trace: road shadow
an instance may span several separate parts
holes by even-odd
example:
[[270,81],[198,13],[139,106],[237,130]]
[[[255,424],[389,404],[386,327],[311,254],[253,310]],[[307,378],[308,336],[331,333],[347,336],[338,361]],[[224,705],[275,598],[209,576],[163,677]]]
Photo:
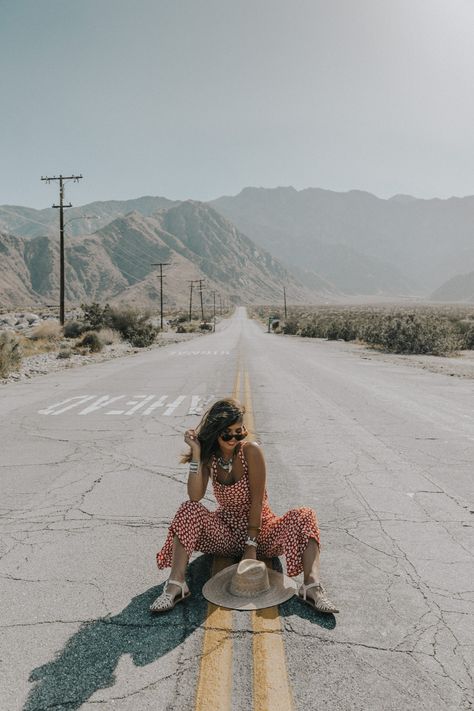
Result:
[[[179,604],[171,611],[163,615],[150,615],[149,605],[162,591],[163,585],[156,586],[133,598],[128,606],[117,615],[104,617],[83,624],[51,662],[35,669],[30,674],[29,681],[35,684],[28,696],[22,711],[39,711],[49,708],[58,711],[73,711],[80,708],[97,690],[112,687],[115,682],[115,670],[122,655],[129,654],[136,666],[146,666],[177,647],[205,621],[208,603],[201,594],[203,584],[210,577],[213,556],[202,555],[190,563],[187,570],[187,578],[193,596],[189,603]],[[334,615],[322,615],[293,598],[278,607],[282,617],[296,615],[327,629],[333,629],[336,624]],[[273,559],[273,568],[282,571],[280,559]]]
[[163,615],[151,615],[148,608],[151,603],[162,591],[163,585],[156,586],[133,598],[128,606],[117,615],[104,617],[84,624],[67,642],[65,646],[52,661],[32,671],[28,679],[36,684],[31,690],[22,711],[37,711],[52,707],[57,711],[73,711],[80,708],[97,690],[113,686],[115,682],[114,672],[122,655],[129,654],[136,666],[148,665],[177,647],[204,622],[207,610],[207,602],[200,592],[205,581],[210,575],[212,556],[200,556],[188,565],[187,576],[192,592],[192,598],[189,603],[179,604],[171,611]]

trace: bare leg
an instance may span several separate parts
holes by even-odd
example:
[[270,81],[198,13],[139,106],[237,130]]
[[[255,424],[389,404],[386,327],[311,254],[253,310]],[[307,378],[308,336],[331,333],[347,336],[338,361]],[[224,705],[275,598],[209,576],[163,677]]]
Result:
[[339,611],[332,601],[328,599],[323,589],[320,584],[320,555],[319,546],[315,539],[310,539],[304,552],[302,560],[303,564],[304,580],[305,585],[315,584],[320,587],[312,587],[306,591],[306,597],[314,600],[316,607],[319,611],[331,613]]
[[304,584],[316,583],[320,584],[320,557],[319,546],[315,539],[310,538],[302,557],[304,576]]
[[[189,595],[189,591],[186,585],[183,589],[179,584],[170,584],[166,583],[161,593],[150,606],[150,611],[154,613],[161,613],[173,608],[175,604]],[[188,557],[185,549],[175,534],[173,538],[172,555],[172,562],[169,580],[173,580],[177,583],[185,583],[185,573],[188,561]]]
[[[185,549],[175,534],[173,541],[172,563],[170,575],[170,579],[180,582],[184,582],[185,578],[185,572],[188,562],[188,557]],[[177,586],[169,584],[168,590],[173,596],[182,590]]]

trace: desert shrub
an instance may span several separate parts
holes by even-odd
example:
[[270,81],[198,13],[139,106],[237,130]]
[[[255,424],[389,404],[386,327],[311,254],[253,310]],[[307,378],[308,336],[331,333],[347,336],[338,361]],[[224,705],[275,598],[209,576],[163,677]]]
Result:
[[176,329],[176,333],[193,333],[198,331],[199,327],[197,323],[195,322],[188,323],[190,322],[186,323],[182,323],[178,325]]
[[133,309],[125,308],[110,309],[110,326],[121,334],[124,339],[130,342],[133,347],[144,347],[152,345],[158,332],[158,328],[148,322],[149,317],[149,313],[141,313]]
[[440,319],[433,315],[427,314],[420,315],[413,313],[406,313],[387,317],[386,322],[381,334],[380,343],[385,349],[391,352],[405,354],[426,354],[443,355],[456,350],[462,347],[462,341],[452,324],[447,320]]
[[101,328],[97,333],[101,341],[105,345],[111,345],[117,343],[121,341],[121,337],[118,331],[114,330],[111,328]]
[[[474,316],[472,307],[432,306],[398,307],[378,305],[355,305],[349,306],[322,305],[313,307],[289,307],[287,320],[288,330],[283,326],[284,333],[295,332],[301,336],[334,340],[359,341],[383,350],[396,353],[445,355],[464,348],[474,348]],[[255,306],[250,310],[254,317],[264,320],[276,312],[275,306]]]
[[157,330],[151,323],[146,323],[137,328],[129,334],[128,339],[129,343],[134,347],[140,348],[149,346],[153,344],[155,340],[157,334]]
[[22,352],[20,344],[16,335],[10,332],[0,333],[0,377],[5,378],[13,371],[18,370],[21,364]]
[[97,332],[95,331],[89,331],[84,333],[81,339],[76,345],[80,348],[88,348],[90,352],[100,352],[103,348],[103,344]]
[[62,328],[58,321],[52,320],[46,320],[33,329],[29,337],[33,340],[47,340],[51,341],[58,340],[63,336]]
[[110,329],[118,332],[123,338],[131,343],[135,347],[145,347],[151,345],[154,341],[158,332],[158,328],[149,323],[150,314],[146,312],[142,313],[132,308],[120,307],[113,308],[107,303],[103,308],[98,303],[82,304],[81,307],[83,311],[83,321],[87,326],[89,331],[98,331],[102,329],[107,329],[107,334],[104,339],[114,343],[116,339],[110,335]]
[[112,309],[108,303],[103,307],[96,302],[89,304],[81,304],[81,308],[83,312],[82,321],[86,324],[89,330],[98,330],[104,327],[111,327],[111,315]]
[[85,325],[79,321],[74,320],[66,322],[63,328],[64,338],[78,338],[86,329]]
[[458,322],[457,327],[461,336],[463,345],[461,346],[465,349],[474,349],[474,323],[470,320],[465,319]]
[[57,355],[57,359],[67,359],[71,357],[72,353],[71,349],[66,347],[61,347]]
[[298,331],[298,320],[295,318],[288,318],[282,325],[281,329],[284,334],[289,335],[296,335]]

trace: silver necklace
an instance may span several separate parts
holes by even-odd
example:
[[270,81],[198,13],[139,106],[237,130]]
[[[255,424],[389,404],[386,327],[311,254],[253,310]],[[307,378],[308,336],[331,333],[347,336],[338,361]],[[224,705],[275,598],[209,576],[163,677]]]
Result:
[[217,458],[217,462],[220,467],[225,471],[226,471],[228,477],[231,474],[232,470],[233,458],[233,454],[229,460],[227,460],[221,456]]

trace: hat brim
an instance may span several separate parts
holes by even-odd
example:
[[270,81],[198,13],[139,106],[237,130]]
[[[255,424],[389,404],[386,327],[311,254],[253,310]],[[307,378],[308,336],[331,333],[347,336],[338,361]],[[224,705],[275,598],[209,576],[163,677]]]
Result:
[[257,610],[280,604],[290,599],[296,592],[296,583],[289,577],[275,570],[268,569],[270,589],[253,597],[239,597],[232,594],[229,589],[231,580],[239,564],[234,564],[223,569],[207,581],[203,587],[202,594],[208,601],[222,607],[237,610]]

